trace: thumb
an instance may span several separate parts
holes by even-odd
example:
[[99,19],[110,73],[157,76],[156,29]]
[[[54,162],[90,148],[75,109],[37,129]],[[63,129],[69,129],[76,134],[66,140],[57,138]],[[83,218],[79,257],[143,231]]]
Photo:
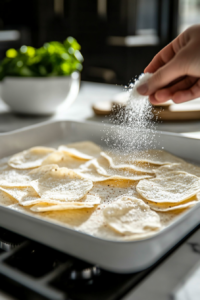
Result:
[[149,78],[147,82],[137,87],[138,94],[139,93],[143,95],[150,95],[154,93],[158,90],[166,86],[176,79],[184,75],[186,75],[186,66],[185,57],[188,57],[182,52],[180,52],[176,55],[166,64],[164,66],[160,68]]

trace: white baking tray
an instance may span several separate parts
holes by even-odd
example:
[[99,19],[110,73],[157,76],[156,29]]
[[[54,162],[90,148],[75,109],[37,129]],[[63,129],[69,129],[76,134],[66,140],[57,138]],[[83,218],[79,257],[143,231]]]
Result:
[[[173,223],[153,237],[138,241],[114,241],[106,240],[96,237],[44,220],[4,207],[0,207],[0,226],[4,227],[19,234],[57,249],[97,265],[107,270],[123,273],[128,273],[138,271],[146,268],[150,266],[160,258],[170,249],[190,232],[195,227],[199,224],[200,218],[200,205],[198,204],[177,218]],[[101,139],[103,135],[103,125],[90,122],[86,123],[80,122],[62,121],[45,123],[4,134],[0,134],[0,158],[7,156],[36,145],[47,145],[52,146],[65,143],[86,140],[90,140],[95,142],[100,145],[104,143]],[[200,140],[183,137],[177,134],[159,132],[156,136],[157,147],[158,149],[162,147],[174,154],[189,160],[195,161],[200,165]]]

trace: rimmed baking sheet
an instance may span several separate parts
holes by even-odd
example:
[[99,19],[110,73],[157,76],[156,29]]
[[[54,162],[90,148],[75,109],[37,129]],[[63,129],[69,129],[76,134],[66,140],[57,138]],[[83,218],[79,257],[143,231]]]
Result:
[[[96,264],[105,269],[116,272],[124,273],[135,272],[147,268],[155,262],[178,242],[195,227],[199,224],[200,217],[200,204],[197,205],[181,215],[174,222],[154,236],[141,241],[116,241],[106,240],[68,228],[59,224],[54,223],[4,207],[0,207],[0,226],[4,227],[32,239],[92,263]],[[63,121],[45,123],[5,134],[0,134],[0,158],[4,157],[33,146],[40,145],[56,146],[60,144],[84,140],[90,140],[100,145],[103,145],[102,137],[104,128],[101,124],[81,122]],[[200,164],[200,140],[183,137],[177,134],[165,133],[160,132],[156,134],[157,148],[163,147],[167,150],[176,155]]]

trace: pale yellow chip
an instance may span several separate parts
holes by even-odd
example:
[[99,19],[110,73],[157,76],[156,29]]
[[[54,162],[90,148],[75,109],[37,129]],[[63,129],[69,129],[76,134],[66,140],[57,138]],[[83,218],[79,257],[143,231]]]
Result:
[[11,196],[2,190],[0,188],[0,205],[5,206],[9,206],[15,204],[17,204],[17,201]]
[[121,169],[129,170],[134,172],[134,171],[139,173],[154,174],[154,169],[158,168],[157,167],[157,165],[154,165],[146,163],[138,163],[134,162],[133,157],[130,155],[120,153],[108,152],[101,152],[101,156],[103,156],[108,162],[111,168],[118,170],[120,172]]
[[83,165],[80,171],[79,169],[79,171],[84,178],[91,180],[94,182],[100,182],[109,180],[109,178],[99,174],[96,169],[93,163],[93,160],[89,161],[87,161],[87,162],[84,166],[83,168]]
[[27,201],[40,199],[39,195],[36,192],[32,186],[23,187],[19,187],[17,186],[15,187],[0,187],[1,191],[2,190],[14,198],[16,201],[21,202],[25,202]]
[[45,165],[32,170],[28,170],[29,172],[28,171],[27,175],[31,181],[35,180],[45,175],[45,174],[51,172],[49,171],[53,171],[59,169],[58,165],[54,164],[49,164],[51,165]]
[[99,197],[95,196],[88,195],[86,196],[78,202],[68,202],[52,205],[48,205],[50,204],[43,203],[36,205],[32,206],[31,209],[32,211],[36,212],[55,211],[69,210],[76,209],[92,208],[95,206],[100,204],[101,200]]
[[[117,175],[109,176],[102,175],[97,172],[97,170],[95,160],[91,160],[84,164],[86,165],[81,165],[81,167],[78,171],[77,169],[76,171],[81,174],[84,178],[92,180],[94,182],[106,182],[112,180],[116,185],[120,184],[117,182],[126,181],[130,181],[129,178],[125,178]],[[130,183],[129,184],[130,186]]]
[[198,203],[198,201],[196,200],[192,201],[191,201],[184,203],[182,203],[178,205],[165,207],[154,205],[150,205],[152,204],[148,203],[151,209],[155,211],[162,212],[167,212],[172,211],[181,210],[192,207]]
[[49,204],[53,204],[58,205],[56,204],[61,204],[64,202],[60,200],[44,199],[43,199],[39,197],[38,198],[32,199],[33,200],[26,198],[28,199],[22,199],[24,200],[19,203],[19,204],[25,207],[26,207],[38,204],[42,204],[44,203],[48,205]]
[[109,226],[116,231],[122,234],[128,235],[137,234],[143,234],[146,232],[157,230],[161,227],[159,215],[151,210],[149,206],[142,201],[142,200],[131,197],[122,197],[121,199],[111,204],[104,209],[103,213],[106,221]]
[[28,175],[29,170],[21,170],[12,168],[8,165],[6,166],[0,170],[0,186],[25,186],[29,185],[30,178]]
[[42,163],[45,158],[51,153],[55,151],[55,149],[46,147],[34,147],[16,154],[12,156],[8,162],[9,165],[14,168],[19,169],[30,169],[35,168],[41,166]]
[[88,160],[92,159],[100,154],[101,150],[102,151],[100,147],[94,143],[89,141],[82,141],[84,142],[80,142],[64,145],[59,146],[58,150],[61,151],[63,151],[67,153],[72,156],[82,159]]
[[0,187],[0,191],[1,190],[8,195],[17,201],[20,205],[25,206],[30,206],[36,204],[46,202],[44,203],[57,204],[63,203],[62,202],[58,200],[44,199],[44,200],[41,198],[40,197],[33,188],[32,186],[21,187],[17,186],[13,186],[11,187]]
[[156,173],[156,177],[160,177],[159,178],[168,176],[169,175],[170,177],[170,173],[167,175],[168,172],[177,171],[183,171],[194,175],[198,177],[200,177],[200,167],[193,165],[189,163],[184,162],[184,163],[175,164],[171,165],[165,165],[160,167],[155,170],[154,171],[155,175]]
[[110,167],[108,162],[104,157],[100,156],[100,157],[92,162],[96,169],[99,174],[110,178],[111,179],[121,179],[137,181],[146,178],[150,178],[153,177],[148,174],[143,173],[139,173],[129,170],[118,169],[114,169]]
[[6,186],[4,185],[2,188],[6,193],[10,195],[18,201],[21,205],[25,206],[29,206],[40,203],[44,203],[57,204],[63,203],[64,202],[60,200],[46,199],[42,199],[35,190],[31,184],[33,179],[33,186],[35,180],[42,177],[43,176],[47,173],[53,170],[57,170],[59,169],[57,165],[46,165],[48,166],[43,166],[33,170],[29,172],[27,176],[28,176],[29,181],[24,186],[20,185],[20,186],[16,185]]
[[139,172],[143,172],[150,173],[160,165],[165,165],[184,162],[183,160],[178,157],[175,156],[168,152],[161,150],[153,149],[149,149],[151,150],[139,151],[135,151],[131,153],[127,154],[115,152],[102,152],[101,155],[105,157],[109,162],[110,166],[113,168],[125,168],[134,170]]
[[140,151],[137,153],[133,154],[133,158],[132,156],[133,161],[143,163],[149,163],[157,165],[166,165],[175,163],[179,163],[184,162],[182,159],[176,156],[175,156],[168,152],[163,150],[151,149],[150,150]]
[[71,169],[80,169],[82,165],[86,164],[85,163],[85,160],[70,156],[70,155],[63,151],[56,151],[51,154],[42,162],[42,166],[45,165],[56,164],[60,167],[65,167]]
[[200,178],[185,172],[171,172],[170,177],[160,178],[156,178],[148,180],[141,180],[136,187],[137,192],[145,199],[157,203],[177,203],[182,202],[197,194],[200,190]]
[[[61,200],[56,200],[39,198],[38,199],[32,200],[27,200],[19,203],[23,206],[31,206],[37,204],[41,205],[42,206],[59,205],[65,205],[65,204],[69,205],[68,207],[70,207],[70,204],[72,204],[77,203],[77,201],[69,202],[65,202]],[[92,207],[100,203],[101,202],[101,198],[95,195],[87,195],[85,196],[79,200],[78,199],[78,204],[79,203],[83,203],[81,204],[83,208],[84,203],[91,206],[89,207]]]
[[75,201],[83,198],[92,187],[93,185],[92,181],[86,179],[82,176],[72,170],[65,168],[59,168],[45,173],[45,175],[36,180],[31,183],[34,188],[40,196],[44,199],[48,199],[68,201]]

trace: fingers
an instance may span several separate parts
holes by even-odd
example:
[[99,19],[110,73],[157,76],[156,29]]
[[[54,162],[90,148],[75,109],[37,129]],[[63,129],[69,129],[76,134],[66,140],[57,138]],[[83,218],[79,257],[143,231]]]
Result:
[[182,90],[177,92],[173,95],[172,100],[176,103],[182,103],[200,97],[200,78],[192,87],[186,90]]
[[[198,81],[196,78],[194,84],[192,85],[187,89],[179,90],[172,95],[171,96],[170,98],[164,101],[158,101],[156,97],[156,94],[153,94],[149,96],[149,100],[153,105],[157,105],[160,103],[165,102],[170,99],[174,101],[174,103],[182,103],[200,97],[200,78]],[[192,82],[194,79],[194,78],[190,80],[191,84]],[[183,85],[183,82],[180,82],[180,87],[182,83]],[[188,83],[189,84],[189,80]]]
[[184,53],[184,50],[182,50],[167,63],[156,71],[151,78],[149,78],[148,82],[144,84],[139,86],[137,89],[138,92],[143,95],[150,95],[157,91],[158,90],[168,85],[174,80],[175,80],[180,77],[186,75],[188,66],[187,57],[186,53]]
[[182,90],[186,90],[193,86],[197,79],[196,77],[188,76],[187,77],[183,79],[177,83],[167,88],[159,90],[155,93],[155,99],[159,102],[165,102],[170,99],[172,99],[173,95],[177,92]]
[[159,103],[156,99],[154,95],[155,94],[149,96],[149,101],[152,103],[150,104],[156,105],[160,104]]

